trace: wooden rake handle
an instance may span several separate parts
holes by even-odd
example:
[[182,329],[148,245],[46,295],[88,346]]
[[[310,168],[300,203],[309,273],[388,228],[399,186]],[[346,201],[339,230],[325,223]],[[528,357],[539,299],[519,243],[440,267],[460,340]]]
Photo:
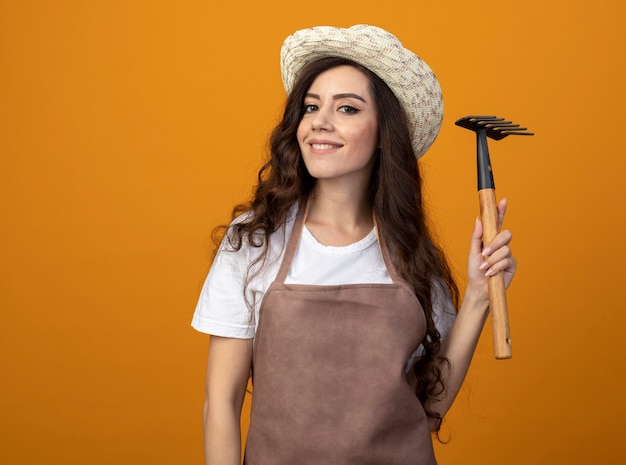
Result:
[[[512,351],[508,315],[505,284],[504,279],[504,273],[502,272],[488,278],[488,283],[490,310],[494,351],[496,359],[508,359],[512,357]],[[479,189],[480,212],[483,229],[483,244],[487,244],[491,242],[499,232],[499,226],[497,206],[495,194],[495,190],[490,188]]]
[[[495,196],[495,187],[487,142],[487,137],[496,140],[500,140],[510,135],[534,136],[525,128],[504,118],[493,116],[474,116],[470,115],[457,120],[455,124],[476,133],[477,147],[477,162],[478,188],[483,229],[483,245],[491,242],[497,234],[499,229],[497,206]],[[489,298],[495,357],[499,359],[510,359],[512,354],[504,276],[503,272],[488,278]]]

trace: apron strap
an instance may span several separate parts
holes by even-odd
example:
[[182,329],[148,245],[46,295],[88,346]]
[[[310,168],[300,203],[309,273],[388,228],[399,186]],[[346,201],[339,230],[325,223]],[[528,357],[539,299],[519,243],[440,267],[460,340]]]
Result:
[[282,262],[275,280],[276,283],[284,284],[284,283],[291,265],[292,261],[298,246],[304,224],[309,208],[309,202],[308,197],[304,204],[300,205],[296,218],[295,218],[290,236],[286,246]]
[[373,219],[375,232],[377,239],[386,268],[389,275],[393,282],[396,284],[400,283],[404,281],[400,276],[397,271],[392,259],[388,248],[385,240],[380,237],[379,231],[377,222],[375,214],[373,212]]

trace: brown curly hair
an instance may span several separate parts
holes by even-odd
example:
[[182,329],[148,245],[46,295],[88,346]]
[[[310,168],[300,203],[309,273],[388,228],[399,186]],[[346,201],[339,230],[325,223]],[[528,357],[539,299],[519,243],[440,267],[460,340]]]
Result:
[[[367,69],[349,60],[330,56],[313,62],[303,68],[287,100],[282,120],[273,131],[269,142],[270,160],[259,170],[256,190],[250,203],[236,206],[233,210],[233,218],[249,212],[243,220],[233,223],[226,239],[234,251],[240,248],[244,239],[253,246],[266,248],[256,262],[264,260],[270,235],[285,223],[292,205],[305,202],[316,181],[308,172],[301,155],[296,135],[303,113],[304,96],[317,76],[324,71],[342,65],[350,65],[360,70],[368,77],[377,108],[380,150],[376,157],[368,193],[370,204],[376,218],[380,236],[385,240],[399,274],[413,289],[425,313],[427,324],[426,336],[422,342],[425,350],[423,355],[414,366],[414,372],[418,381],[416,394],[430,417],[440,420],[442,416],[428,408],[427,401],[436,398],[444,389],[442,371],[448,362],[440,356],[440,336],[433,319],[433,299],[436,285],[448,290],[454,304],[458,308],[459,293],[444,253],[435,243],[429,230],[423,205],[421,173],[413,151],[405,114],[398,100],[384,81]],[[226,229],[222,226],[214,238],[218,242]]]

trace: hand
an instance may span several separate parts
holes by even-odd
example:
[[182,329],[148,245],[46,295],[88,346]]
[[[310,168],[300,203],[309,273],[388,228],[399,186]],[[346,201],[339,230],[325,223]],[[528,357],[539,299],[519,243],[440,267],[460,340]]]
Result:
[[[517,264],[516,260],[513,256],[509,247],[512,237],[511,231],[506,230],[500,231],[491,243],[483,245],[482,240],[483,229],[481,220],[477,218],[471,241],[468,262],[468,290],[474,291],[480,299],[488,301],[488,289],[487,285],[488,277],[503,272],[505,280],[505,287],[509,286],[515,273]],[[507,205],[506,199],[502,199],[497,206],[498,212],[499,230],[502,225]]]

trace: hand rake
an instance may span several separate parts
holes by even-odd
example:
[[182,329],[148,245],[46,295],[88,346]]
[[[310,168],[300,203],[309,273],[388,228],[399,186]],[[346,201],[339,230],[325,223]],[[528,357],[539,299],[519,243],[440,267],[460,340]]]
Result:
[[[526,132],[525,128],[499,117],[491,116],[467,116],[457,120],[455,124],[462,127],[476,132],[477,140],[477,166],[479,199],[481,219],[483,227],[483,244],[487,244],[492,241],[499,231],[499,224],[494,181],[487,143],[487,136],[495,140],[500,140],[510,135],[519,135],[532,136],[534,133]],[[488,282],[491,320],[495,359],[508,359],[512,357],[512,353],[504,277],[503,272],[490,277]]]

